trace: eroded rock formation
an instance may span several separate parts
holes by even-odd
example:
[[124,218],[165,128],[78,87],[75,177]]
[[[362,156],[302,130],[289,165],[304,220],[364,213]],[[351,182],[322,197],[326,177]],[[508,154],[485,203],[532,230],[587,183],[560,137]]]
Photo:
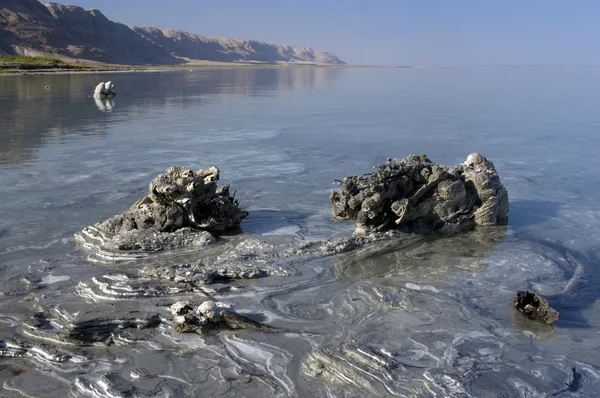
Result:
[[529,290],[524,291],[517,291],[516,296],[512,304],[514,308],[529,318],[535,320],[548,324],[554,323],[559,317],[559,312],[558,312],[550,307],[548,301],[540,296],[535,291]]
[[105,257],[119,258],[119,252],[140,252],[144,253],[190,246],[202,246],[216,241],[214,234],[218,234],[237,226],[249,214],[239,208],[238,203],[229,193],[228,184],[218,188],[219,170],[216,166],[206,170],[193,171],[182,166],[175,166],[168,169],[165,174],[160,175],[151,182],[148,195],[135,203],[126,211],[107,220],[88,227],[75,235],[76,239],[89,248],[100,250]]
[[491,225],[504,223],[508,216],[508,195],[492,163],[478,153],[469,154],[465,163],[450,167],[441,166],[428,159],[426,155],[413,155],[400,159],[388,159],[386,163],[377,165],[374,173],[361,176],[347,176],[340,183],[340,190],[332,192],[333,215],[336,220],[345,220],[354,219],[357,223],[356,234],[369,234],[374,232],[396,229],[420,233],[440,229],[448,231],[471,229],[476,225]]

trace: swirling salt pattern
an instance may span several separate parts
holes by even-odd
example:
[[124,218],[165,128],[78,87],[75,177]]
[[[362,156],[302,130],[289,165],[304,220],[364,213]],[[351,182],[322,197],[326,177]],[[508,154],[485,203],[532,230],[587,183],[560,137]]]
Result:
[[[0,130],[9,146],[2,146],[0,197],[0,336],[22,356],[1,359],[0,378],[5,396],[49,396],[132,395],[143,396],[313,396],[317,397],[414,396],[597,396],[600,389],[598,275],[600,210],[597,199],[600,182],[597,133],[599,124],[597,72],[590,68],[479,69],[475,68],[354,70],[258,69],[179,74],[119,76],[123,90],[110,113],[100,112],[88,95],[98,76],[37,77],[0,80]],[[139,278],[138,269],[163,262],[211,261],[240,242],[229,241],[203,251],[149,257],[109,266],[90,264],[71,242],[74,232],[123,211],[147,192],[148,181],[175,163],[202,169],[217,164],[243,205],[257,215],[245,232],[255,239],[272,239],[285,253],[293,244],[350,235],[355,225],[331,221],[328,199],[333,180],[348,174],[362,174],[388,157],[424,152],[443,164],[458,164],[470,151],[480,151],[494,163],[511,196],[510,226],[448,238],[415,236],[403,241],[386,241],[331,257],[285,258],[283,276],[182,289],[167,282]],[[179,299],[203,300],[207,297],[225,301],[244,314],[281,329],[280,333],[223,332],[215,336],[179,335],[170,328],[168,306]],[[83,344],[62,337],[61,328],[78,318],[139,319],[157,312],[164,323],[151,329],[113,329],[110,339]],[[560,305],[561,319],[552,327],[530,322],[509,307],[515,290],[531,286],[550,296],[562,293],[582,265],[583,272],[567,296],[551,301]],[[333,382],[308,372],[310,357],[331,362]],[[290,77],[323,76],[322,85],[306,80],[305,90],[288,90]],[[85,362],[49,361],[47,355],[38,353],[84,358]],[[394,360],[399,367],[378,367],[371,364]],[[56,80],[50,93],[43,89],[44,79]],[[294,235],[263,235],[285,228]],[[246,250],[245,255],[263,260],[259,251]],[[52,275],[71,278],[50,284]],[[46,326],[37,315],[53,317]],[[113,272],[131,275],[115,279]]]

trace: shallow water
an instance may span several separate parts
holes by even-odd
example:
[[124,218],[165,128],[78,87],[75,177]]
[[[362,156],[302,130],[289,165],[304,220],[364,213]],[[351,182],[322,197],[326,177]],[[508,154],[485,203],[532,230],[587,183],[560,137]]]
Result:
[[[0,349],[18,356],[0,358],[0,377],[4,396],[368,396],[597,396],[600,392],[599,242],[600,142],[596,137],[600,126],[600,70],[592,68],[292,69],[206,69],[189,73],[0,77],[0,281]],[[457,164],[476,150],[493,161],[510,196],[509,226],[483,229],[453,237],[410,236],[377,243],[344,254],[285,262],[286,275],[235,283],[210,295],[283,332],[225,331],[209,337],[178,334],[169,327],[167,306],[181,298],[201,300],[204,293],[168,286],[165,295],[147,294],[157,283],[136,278],[138,268],[183,257],[191,262],[221,255],[246,237],[264,240],[284,249],[303,241],[324,240],[351,235],[354,223],[333,222],[328,199],[333,180],[348,174],[365,174],[387,158],[422,152],[441,164]],[[196,169],[219,165],[223,182],[231,185],[250,217],[241,224],[245,236],[208,250],[111,265],[94,263],[72,242],[74,232],[121,212],[145,194],[149,181],[174,163]],[[110,330],[112,344],[70,344],[52,336],[60,322],[41,329],[29,327],[38,312],[49,312],[93,318],[158,315],[165,321],[157,327]],[[553,328],[527,321],[510,308],[515,289],[534,288],[546,296],[559,295],[551,303],[562,314]],[[113,80],[119,95],[112,101],[96,101],[89,95],[100,80]],[[563,293],[579,266],[582,276]]]

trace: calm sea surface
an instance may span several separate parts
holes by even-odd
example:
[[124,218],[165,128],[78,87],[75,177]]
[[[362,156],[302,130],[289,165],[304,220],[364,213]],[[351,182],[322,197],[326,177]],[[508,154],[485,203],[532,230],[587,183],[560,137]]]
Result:
[[[0,358],[1,396],[293,396],[306,397],[423,396],[492,397],[599,396],[600,388],[600,68],[518,68],[358,69],[223,69],[176,73],[0,77],[0,340],[0,352],[25,346],[24,355]],[[367,173],[387,158],[425,152],[431,160],[451,166],[463,161],[470,152],[479,152],[493,161],[510,197],[509,225],[447,238],[415,237],[302,264],[294,277],[271,277],[237,285],[218,299],[287,332],[273,334],[245,331],[225,331],[210,337],[176,334],[167,323],[111,345],[75,346],[33,336],[27,331],[36,313],[57,309],[103,316],[126,307],[142,313],[151,307],[168,321],[167,306],[182,297],[109,301],[82,296],[81,285],[113,271],[134,272],[141,264],[94,265],[71,238],[81,228],[120,213],[145,194],[150,180],[174,164],[198,169],[216,165],[250,216],[241,226],[249,238],[285,241],[324,240],[351,235],[355,225],[332,221],[329,197],[333,181],[346,175]],[[562,318],[551,328],[525,320],[510,307],[515,291],[529,287],[551,297]],[[90,97],[98,81],[113,80],[119,95],[111,102]],[[310,370],[315,357],[327,364],[321,375]],[[384,352],[397,366],[377,365]],[[150,372],[139,378],[139,367]]]

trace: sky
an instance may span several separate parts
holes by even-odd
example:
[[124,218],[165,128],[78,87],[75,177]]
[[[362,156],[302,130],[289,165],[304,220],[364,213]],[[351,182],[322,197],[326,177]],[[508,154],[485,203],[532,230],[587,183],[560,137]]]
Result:
[[315,49],[331,52],[349,64],[462,66],[497,65],[545,65],[549,66],[600,65],[600,0],[332,0],[53,0],[58,3],[78,5],[87,8],[98,8],[111,20],[131,25],[178,29],[208,36],[219,36],[260,40],[281,44],[307,45]]

